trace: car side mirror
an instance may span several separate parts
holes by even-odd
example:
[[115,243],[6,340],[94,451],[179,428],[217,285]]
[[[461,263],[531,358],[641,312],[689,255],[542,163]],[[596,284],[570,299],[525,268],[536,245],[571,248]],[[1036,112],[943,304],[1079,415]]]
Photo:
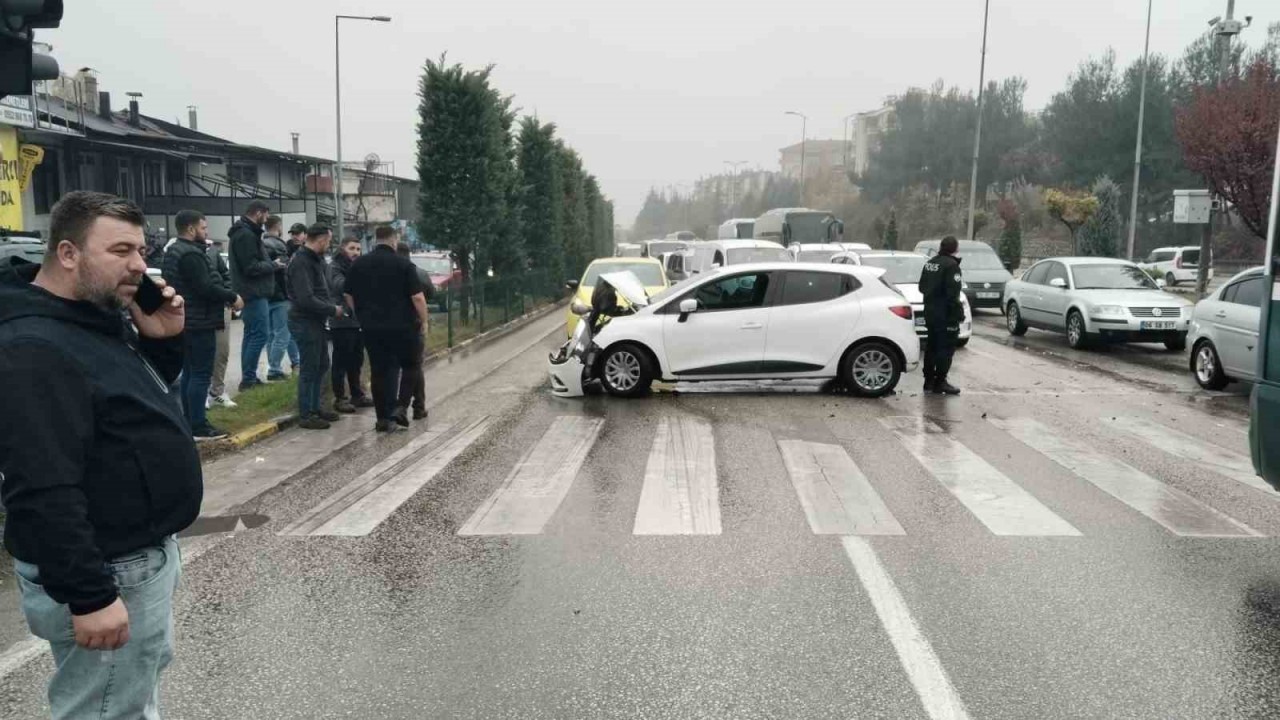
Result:
[[565,288],[571,291],[576,291],[580,285],[580,281],[576,280],[570,280],[565,283]]
[[1012,272],[1013,267],[1013,263],[1010,261],[1006,261],[1002,263],[1007,272]]
[[579,300],[574,300],[570,306],[571,313],[577,316],[587,316],[591,311],[591,307],[585,303],[584,303]]
[[698,303],[696,299],[692,298],[687,298],[679,302],[678,308],[680,313],[679,322],[683,322],[687,321],[689,315],[698,311]]
[[1067,286],[1067,281],[1061,278],[1052,278],[1049,283],[1050,286],[1059,289],[1065,289]]

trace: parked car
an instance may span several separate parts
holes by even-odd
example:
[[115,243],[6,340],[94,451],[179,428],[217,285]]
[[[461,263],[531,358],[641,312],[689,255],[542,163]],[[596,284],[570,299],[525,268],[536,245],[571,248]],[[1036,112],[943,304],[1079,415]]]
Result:
[[448,312],[448,306],[449,300],[447,290],[458,288],[462,282],[461,272],[448,254],[438,253],[414,253],[410,255],[411,261],[419,268],[426,270],[431,279],[435,292],[435,299],[437,307],[440,312]]
[[709,269],[725,266],[764,262],[785,262],[793,260],[792,255],[780,244],[766,240],[718,240],[699,244],[710,249],[711,259]]
[[[611,396],[634,397],[644,394],[655,380],[688,381],[837,378],[856,395],[878,397],[892,393],[903,373],[918,367],[920,349],[909,304],[880,278],[880,269],[829,264],[824,266],[771,262],[720,268],[698,276],[657,295],[649,297],[638,278],[627,272],[603,275],[590,304],[579,302],[572,308],[586,317],[567,344],[549,358],[552,392],[565,398],[582,395],[584,383],[597,380]],[[628,304],[611,301],[614,293]]]
[[[1013,277],[1006,265],[989,245],[980,241],[960,240],[958,256],[961,260],[961,269],[968,288],[964,291],[971,308],[1003,308],[1002,299],[1006,285]],[[914,251],[931,258],[939,252],[940,240],[926,240],[917,244]]]
[[574,302],[589,304],[600,276],[610,273],[629,271],[639,280],[649,293],[656,294],[666,289],[669,285],[662,263],[656,258],[615,258],[596,259],[590,263],[579,280],[566,282],[566,287],[574,292],[574,299],[566,313],[566,325],[567,335],[571,338],[580,317],[572,311]]
[[2,231],[0,235],[0,260],[13,256],[17,256],[34,263],[41,263],[45,254],[46,245],[40,238],[38,233],[28,232]]
[[620,257],[642,257],[642,247],[640,244],[626,243],[620,243],[615,246],[615,256]]
[[1190,368],[1198,383],[1206,389],[1219,390],[1234,381],[1253,381],[1255,377],[1261,316],[1261,305],[1267,295],[1264,267],[1255,267],[1233,277],[1220,289],[1196,305],[1192,314],[1190,325],[1191,356]]
[[[915,329],[922,340],[928,336],[925,317],[923,296],[918,287],[923,268],[928,258],[915,252],[881,250],[859,253],[857,263],[848,263],[848,256],[853,253],[843,253],[831,261],[838,264],[859,264],[865,267],[882,268],[885,272],[882,279],[897,289],[912,306]],[[972,312],[966,296],[962,291],[961,301],[965,315],[960,326],[957,347],[965,347],[972,336]]]
[[[1199,246],[1186,246],[1184,247],[1164,247],[1153,250],[1141,265],[1144,269],[1163,278],[1167,286],[1177,286],[1180,282],[1197,281],[1199,270],[1200,250]],[[1211,262],[1207,277],[1212,281],[1213,273]]]
[[670,239],[654,239],[642,243],[641,257],[648,258],[659,259],[665,253],[678,251],[688,249],[691,243],[686,241]]
[[1097,341],[1142,342],[1163,342],[1170,351],[1185,350],[1192,307],[1190,302],[1174,294],[1161,290],[1142,268],[1131,262],[1106,258],[1065,257],[1044,260],[1030,267],[1022,277],[1007,284],[1003,297],[1008,331],[1014,335],[1022,335],[1031,327],[1065,333],[1071,348],[1085,348]]

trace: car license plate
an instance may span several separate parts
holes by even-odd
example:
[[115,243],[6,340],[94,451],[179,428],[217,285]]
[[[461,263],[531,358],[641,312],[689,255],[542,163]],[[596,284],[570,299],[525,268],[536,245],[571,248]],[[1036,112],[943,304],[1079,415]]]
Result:
[[977,294],[977,299],[997,299],[1001,297],[1001,294],[998,292],[981,292],[980,290]]
[[1175,322],[1171,321],[1143,321],[1140,326],[1142,330],[1171,330],[1175,329]]
[[926,324],[926,319],[923,315],[914,317],[914,322],[915,326],[920,327],[924,327]]

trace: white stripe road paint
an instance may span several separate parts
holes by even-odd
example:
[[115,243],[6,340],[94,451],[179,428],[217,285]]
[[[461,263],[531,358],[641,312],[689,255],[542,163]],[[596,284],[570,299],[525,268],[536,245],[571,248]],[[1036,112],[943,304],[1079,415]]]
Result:
[[967,720],[969,715],[962,701],[929,643],[916,624],[894,582],[881,563],[868,541],[858,537],[843,537],[842,542],[855,571],[898,655],[900,662],[915,690],[928,716],[934,720]]
[[459,531],[458,535],[512,535],[540,533],[566,495],[581,466],[603,427],[603,420],[581,416],[564,416],[556,419],[532,449],[520,460],[501,486],[476,511]]
[[1029,418],[1003,419],[991,418],[992,424],[1164,527],[1175,535],[1198,537],[1255,537],[1258,532],[1206,505],[1181,490],[1166,485],[1131,466],[1095,450],[1087,444],[1065,439],[1061,433]]
[[459,455],[484,435],[490,424],[486,417],[473,423],[433,449],[411,466],[369,490],[364,496],[357,499],[337,515],[310,533],[313,536],[336,536],[359,537],[368,535],[419,490],[430,482]]
[[892,514],[853,460],[842,446],[795,440],[779,440],[778,446],[813,533],[844,535],[904,535],[905,531]]
[[997,469],[947,434],[934,422],[913,416],[882,418],[881,422],[894,433],[918,461],[932,474],[994,534],[1004,536],[1077,536],[1081,534],[1076,528],[1053,512]]
[[413,457],[425,447],[437,441],[453,430],[453,425],[440,430],[429,430],[415,437],[398,450],[388,456],[350,483],[338,490],[277,534],[283,536],[294,536],[309,535],[404,470]]
[[694,417],[679,417],[672,419],[660,418],[646,468],[645,477],[633,532],[637,535],[720,535],[721,527],[714,436],[710,422]]
[[1208,470],[1264,492],[1270,497],[1278,497],[1274,489],[1259,477],[1253,467],[1251,459],[1240,453],[1236,453],[1188,434],[1145,419],[1125,417],[1117,417],[1112,422],[1120,428],[1162,451],[1195,463]]

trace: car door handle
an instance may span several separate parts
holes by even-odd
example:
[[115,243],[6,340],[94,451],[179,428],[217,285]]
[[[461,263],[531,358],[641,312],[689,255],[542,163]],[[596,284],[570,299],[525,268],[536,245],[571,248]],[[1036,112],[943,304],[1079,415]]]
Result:
[[1223,312],[1219,312],[1214,316],[1220,319],[1226,318],[1227,317],[1227,313]]
[[740,329],[747,330],[758,330],[763,329],[764,325],[763,323],[755,322],[749,322],[743,323],[740,327]]

